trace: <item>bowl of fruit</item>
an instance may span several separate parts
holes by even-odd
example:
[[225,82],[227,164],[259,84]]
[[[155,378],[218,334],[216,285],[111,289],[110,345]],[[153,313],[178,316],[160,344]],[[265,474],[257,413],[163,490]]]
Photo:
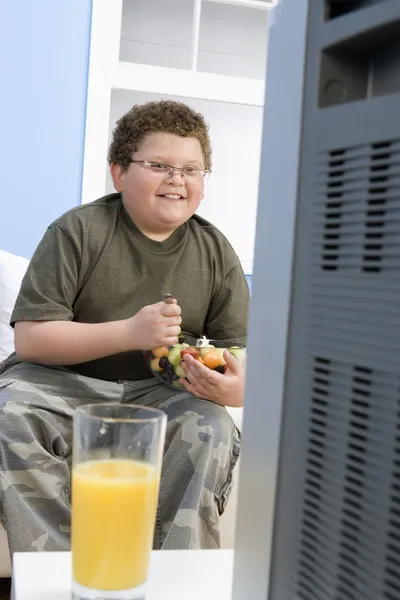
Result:
[[226,362],[224,358],[224,353],[226,349],[242,364],[246,351],[245,347],[235,346],[228,347],[224,342],[202,339],[197,340],[196,345],[191,345],[187,343],[179,343],[172,346],[160,347],[144,353],[145,358],[152,373],[156,378],[170,387],[185,390],[180,381],[182,379],[186,379],[186,374],[182,367],[182,362],[184,358],[185,354],[189,354],[195,359],[208,368],[224,374],[226,367]]

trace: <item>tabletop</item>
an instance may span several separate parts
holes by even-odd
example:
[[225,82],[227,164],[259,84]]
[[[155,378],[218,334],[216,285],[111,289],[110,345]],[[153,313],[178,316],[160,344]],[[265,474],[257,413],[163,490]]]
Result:
[[[234,550],[167,550],[165,551],[153,551],[151,555],[148,588],[146,600],[193,600],[231,600]],[[46,553],[15,553],[13,560],[13,600],[71,600],[71,556],[69,552],[48,552]]]

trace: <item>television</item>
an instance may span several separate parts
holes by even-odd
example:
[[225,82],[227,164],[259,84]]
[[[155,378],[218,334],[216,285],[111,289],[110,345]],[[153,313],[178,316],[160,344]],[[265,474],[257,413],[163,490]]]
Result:
[[400,0],[280,0],[270,18],[263,138],[250,318],[233,592],[235,600],[400,600]]

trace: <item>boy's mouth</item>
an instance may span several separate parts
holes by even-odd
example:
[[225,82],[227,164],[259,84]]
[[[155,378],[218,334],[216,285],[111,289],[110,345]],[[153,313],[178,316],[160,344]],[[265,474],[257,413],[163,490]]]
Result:
[[181,200],[185,198],[179,194],[165,194],[159,196],[162,197],[173,200]]

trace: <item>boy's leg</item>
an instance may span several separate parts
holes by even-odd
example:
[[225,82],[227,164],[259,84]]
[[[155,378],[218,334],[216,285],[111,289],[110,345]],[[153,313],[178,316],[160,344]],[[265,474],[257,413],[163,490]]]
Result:
[[119,402],[122,396],[123,385],[81,377],[64,369],[50,368],[26,364],[10,368],[0,378],[0,519],[7,533],[11,553],[18,551],[68,550],[70,543],[70,468],[72,444],[72,415],[75,407],[82,404],[112,400]]
[[126,382],[125,400],[148,405],[163,410],[167,415],[168,421],[154,545],[157,549],[184,549],[188,548],[207,549],[220,547],[219,517],[225,509],[232,486],[232,472],[239,456],[240,436],[229,414],[225,408],[211,402],[197,398],[187,392],[175,393],[165,386],[155,388],[139,401],[135,397],[135,384]]
[[69,461],[71,454],[72,425],[70,416],[43,406],[42,398],[37,393],[17,391],[12,385],[0,391],[0,519],[7,532],[10,552],[20,551],[67,550],[69,546],[69,520],[70,516],[69,491]]
[[229,415],[224,408],[186,393],[175,393],[153,379],[140,382],[129,382],[124,385],[79,376],[64,369],[48,368],[25,364],[11,368],[0,377],[0,518],[7,531],[11,551],[60,550],[69,548],[70,498],[71,419],[74,407],[91,402],[112,401],[128,401],[161,408],[168,416],[167,436],[160,494],[160,509],[157,521],[155,547],[170,548],[219,548],[219,516],[223,511],[231,489],[232,471],[239,455],[239,436]]

